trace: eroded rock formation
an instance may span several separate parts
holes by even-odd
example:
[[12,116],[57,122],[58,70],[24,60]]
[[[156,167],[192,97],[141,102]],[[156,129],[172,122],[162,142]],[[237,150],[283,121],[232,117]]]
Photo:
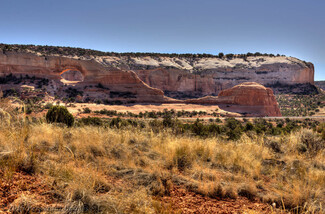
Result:
[[[51,85],[54,91],[54,95],[57,95],[63,87],[61,82],[62,76],[67,78],[67,81],[63,84],[69,84],[69,80],[76,78],[79,81],[73,81],[75,89],[82,90],[83,94],[89,98],[94,98],[112,100],[127,100],[131,102],[162,102],[164,99],[164,93],[160,90],[149,86],[142,81],[133,71],[127,70],[122,70],[116,67],[104,65],[94,60],[84,60],[65,57],[53,56],[37,56],[36,54],[26,53],[6,52],[5,54],[0,51],[0,74],[3,76],[8,74],[12,74],[16,76],[23,76],[28,75],[51,80]],[[68,72],[71,71],[77,71],[66,75],[62,72]],[[101,87],[95,87],[99,85]]]
[[218,101],[223,104],[220,106],[226,109],[240,113],[253,115],[272,116],[281,116],[280,110],[277,102],[273,93],[272,89],[264,87],[260,84],[252,82],[246,82],[220,92],[218,97]]
[[280,110],[277,102],[273,93],[272,89],[264,87],[263,85],[253,82],[246,82],[220,92],[218,97],[216,96],[208,96],[200,98],[194,99],[190,99],[181,101],[185,103],[197,104],[214,105],[218,105],[222,109],[226,111],[232,112],[236,112],[246,116],[281,116]]
[[[77,61],[76,66],[86,65],[87,70],[89,66],[96,70],[110,71],[112,77],[114,76],[113,71],[123,71],[127,72],[134,71],[143,82],[152,87],[163,90],[167,96],[180,99],[195,98],[210,95],[217,95],[221,91],[244,82],[256,82],[273,89],[275,93],[307,93],[310,91],[315,92],[314,81],[314,68],[313,64],[291,57],[267,55],[230,57],[205,56],[196,57],[196,55],[175,55],[143,54],[139,55],[133,54],[109,54],[105,55],[105,53],[81,49],[53,47],[44,47],[36,48],[31,46],[24,49],[22,47],[15,46],[11,47],[21,49],[17,52],[32,52],[39,55],[49,57],[42,57],[51,60],[56,53],[60,53],[56,55],[60,69],[73,69],[75,66],[65,66],[67,61]],[[100,79],[107,84],[114,84],[109,80],[116,80],[116,76],[107,80],[102,79],[103,75],[106,77],[106,72],[99,72],[98,75],[85,77],[86,82]],[[93,53],[99,55],[80,55],[79,51]],[[33,62],[36,67],[39,60],[34,60]],[[3,51],[8,55],[12,54],[11,52]],[[60,56],[65,59],[59,60]],[[44,49],[49,50],[44,52]]]
[[216,95],[222,90],[227,89],[244,82],[257,82],[263,85],[271,87],[273,90],[288,93],[293,92],[292,88],[297,88],[299,94],[300,85],[312,85],[314,82],[314,68],[313,64],[304,62],[295,58],[282,56],[278,57],[258,56],[260,57],[248,57],[245,59],[240,58],[230,59],[208,58],[191,59],[181,58],[170,58],[164,57],[157,59],[146,57],[133,60],[129,63],[130,69],[135,71],[143,81],[153,87],[159,88],[172,97],[177,98],[197,97],[209,95]]
[[[27,75],[50,80],[50,84],[45,88],[50,94],[60,96],[65,93],[70,93],[80,101],[106,100],[108,103],[118,101],[122,103],[140,103],[144,102],[155,103],[190,103],[214,105],[218,105],[225,110],[253,116],[281,116],[280,112],[273,94],[272,90],[261,85],[269,85],[275,88],[300,84],[314,84],[314,68],[312,64],[291,57],[279,56],[257,56],[230,58],[183,56],[136,56],[132,55],[112,56],[73,56],[69,55],[61,56],[51,54],[45,55],[27,50],[22,51],[0,51],[0,76],[11,74],[18,76],[23,76]],[[172,99],[164,96],[164,92],[172,97],[186,99],[184,101]],[[198,99],[187,99],[192,97],[202,97]],[[14,86],[10,84],[5,90]],[[207,95],[214,95],[205,97]]]

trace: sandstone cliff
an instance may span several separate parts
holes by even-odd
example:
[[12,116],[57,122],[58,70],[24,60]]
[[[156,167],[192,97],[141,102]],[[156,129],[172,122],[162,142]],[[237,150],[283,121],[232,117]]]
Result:
[[[146,57],[125,59],[125,56],[117,57],[110,56],[94,57],[79,57],[45,56],[36,53],[14,52],[0,52],[0,76],[4,77],[0,82],[4,89],[23,88],[26,79],[31,79],[32,87],[38,87],[61,98],[67,93],[72,93],[72,97],[80,101],[93,101],[97,100],[118,101],[122,103],[140,103],[144,102],[155,103],[189,103],[213,105],[217,105],[226,111],[255,116],[281,116],[280,112],[273,94],[272,90],[256,83],[245,83],[232,87],[236,83],[246,80],[250,72],[257,76],[256,71],[247,71],[247,76],[230,82],[219,78],[220,84],[216,82],[216,78],[210,78],[220,71],[213,71],[216,61],[227,63],[221,59],[201,59],[197,61],[188,62],[184,59],[176,62],[171,58],[156,58]],[[179,92],[188,92],[190,96],[200,91],[201,95],[219,93],[219,97],[209,96],[197,99],[191,99],[183,101],[165,97],[163,90]],[[50,84],[45,87],[35,84],[35,78],[43,78]],[[306,81],[298,75],[289,81],[293,84]],[[224,72],[224,76],[240,74],[230,70]],[[143,62],[151,65],[145,71]],[[286,73],[297,73],[297,71],[282,72],[284,77]],[[202,67],[201,74],[198,73],[197,67]],[[308,68],[303,68],[302,73],[308,72]],[[155,86],[161,89],[148,86],[145,82]],[[277,74],[281,71],[271,71]],[[289,58],[280,58],[285,61]],[[172,64],[172,60],[177,64]],[[163,64],[153,64],[159,62]],[[138,74],[143,80],[139,79]],[[20,76],[19,81],[16,79]],[[37,92],[36,95],[42,92]]]
[[[51,56],[37,56],[36,54],[28,53],[24,53],[8,52],[4,53],[0,52],[0,71],[1,77],[10,74],[17,76],[23,76],[27,75],[36,77],[49,79],[55,95],[57,95],[64,86],[64,83],[67,84],[72,80],[75,88],[83,91],[88,98],[97,98],[111,100],[124,100],[127,98],[128,101],[137,102],[162,102],[164,99],[163,93],[160,89],[153,88],[144,83],[133,71],[127,70],[122,70],[116,67],[110,66],[105,66],[93,59],[89,60],[75,59],[67,57]],[[63,83],[60,81],[65,77],[67,81]],[[100,83],[100,88],[94,87]],[[64,72],[71,72],[65,76]]]
[[[272,88],[275,93],[306,93],[315,92],[314,79],[314,67],[312,63],[308,63],[293,57],[280,56],[256,54],[238,55],[233,55],[220,57],[206,54],[196,55],[192,54],[178,54],[126,53],[107,53],[85,49],[63,47],[41,46],[7,45],[0,43],[0,49],[7,53],[5,49],[14,50],[18,52],[31,52],[41,56],[64,57],[63,62],[74,59],[83,62],[80,64],[89,64],[97,70],[122,71],[128,72],[134,71],[143,82],[154,88],[161,89],[168,96],[180,99],[187,99],[193,97],[200,97],[210,95],[217,95],[222,90],[227,89],[244,82],[256,82],[268,87]],[[94,82],[102,78],[105,72],[99,72],[99,76],[94,77]],[[107,84],[115,84],[108,81],[115,79],[110,78],[102,81]],[[84,81],[91,81],[90,75]],[[132,74],[126,74],[126,76],[132,76]],[[59,69],[64,69],[62,65]]]
[[126,56],[107,56],[93,57],[96,61],[107,66],[111,66],[134,71],[138,74],[139,78],[152,87],[162,89],[167,96],[180,99],[184,99],[192,97],[198,97],[210,95],[216,95],[222,90],[227,89],[244,82],[256,82],[271,88],[277,93],[306,93],[315,91],[314,82],[314,67],[312,63],[308,63],[292,57],[280,56],[256,56],[227,58],[209,57],[183,57],[181,54],[179,57],[157,56]]
[[234,86],[244,82],[256,82],[270,87],[276,91],[280,88],[286,87],[289,89],[298,84],[314,84],[314,66],[310,63],[306,63],[295,58],[282,56],[278,57],[271,57],[261,56],[259,57],[253,57],[229,59],[210,58],[192,59],[192,60],[184,58],[177,59],[167,58],[154,59],[150,58],[134,59],[129,65],[131,70],[134,70],[142,80],[151,86],[164,90],[173,97],[179,97],[177,98],[192,96],[197,97],[205,95],[217,95],[220,91]]

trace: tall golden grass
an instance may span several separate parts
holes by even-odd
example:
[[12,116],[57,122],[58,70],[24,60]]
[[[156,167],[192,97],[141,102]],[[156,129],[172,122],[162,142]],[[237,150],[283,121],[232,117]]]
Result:
[[[325,199],[325,151],[323,146],[314,151],[311,147],[304,150],[304,138],[316,144],[324,144],[323,140],[310,130],[304,129],[289,135],[276,137],[258,136],[249,137],[244,134],[239,141],[228,141],[218,138],[202,138],[190,136],[176,136],[167,129],[155,134],[151,129],[140,129],[129,127],[122,129],[115,129],[88,126],[67,128],[59,125],[25,121],[8,119],[9,122],[0,123],[0,168],[3,172],[3,179],[10,180],[16,171],[21,171],[32,175],[39,176],[61,196],[61,201],[67,213],[69,209],[81,213],[88,211],[92,213],[100,212],[125,213],[169,213],[173,211],[168,208],[162,209],[161,204],[151,196],[168,195],[172,185],[182,185],[197,193],[210,197],[227,198],[236,198],[240,195],[252,199],[257,199],[284,210],[299,213],[324,213]],[[17,201],[12,205],[13,209],[20,205]]]

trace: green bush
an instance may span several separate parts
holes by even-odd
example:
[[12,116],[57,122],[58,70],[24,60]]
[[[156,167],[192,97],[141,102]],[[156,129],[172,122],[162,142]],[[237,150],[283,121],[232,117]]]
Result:
[[87,107],[83,109],[83,113],[91,113],[93,111],[89,108]]
[[109,124],[111,128],[120,128],[124,126],[125,126],[125,120],[123,120],[119,117],[115,118],[113,118],[110,123],[111,124]]
[[101,119],[97,117],[89,117],[89,116],[86,118],[82,118],[79,120],[79,124],[86,125],[100,126],[104,124],[103,123],[102,119]]
[[49,123],[63,123],[70,127],[74,124],[74,118],[72,114],[68,111],[66,107],[62,106],[52,106],[48,111],[46,115],[46,121]]
[[[196,122],[191,126],[191,130],[195,135],[203,137],[207,137],[209,135],[209,131],[208,129],[209,127],[200,122],[201,121],[197,118]],[[214,129],[213,127],[212,129]]]
[[227,133],[225,134],[228,136],[228,140],[232,140],[234,141],[239,140],[243,133],[239,127],[234,128],[236,129],[229,129]]

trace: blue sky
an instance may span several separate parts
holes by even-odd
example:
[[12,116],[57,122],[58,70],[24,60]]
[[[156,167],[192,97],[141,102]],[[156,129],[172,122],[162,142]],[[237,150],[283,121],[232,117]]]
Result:
[[282,54],[299,58],[303,60],[313,62],[315,66],[315,80],[325,80],[325,0],[319,0],[211,0],[90,0],[0,0],[1,11],[0,16],[0,43],[51,45],[80,47],[106,51],[124,52],[205,53],[216,54],[220,52],[229,53],[239,53],[256,52]]

